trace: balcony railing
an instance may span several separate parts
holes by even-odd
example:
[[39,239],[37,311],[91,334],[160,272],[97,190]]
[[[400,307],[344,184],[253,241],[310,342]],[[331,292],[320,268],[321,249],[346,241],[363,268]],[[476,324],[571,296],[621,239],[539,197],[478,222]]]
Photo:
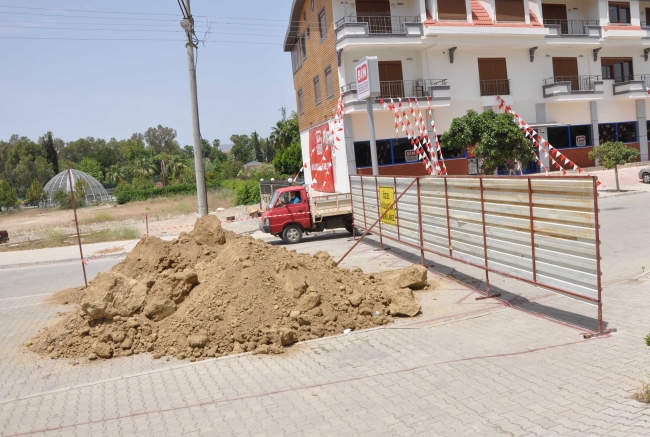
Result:
[[615,95],[627,94],[642,95],[647,97],[647,91],[650,87],[650,75],[627,75],[614,78],[613,89],[613,94]]
[[405,23],[421,23],[421,16],[363,16],[351,15],[343,18],[336,23],[336,29],[347,23],[368,23],[368,34],[407,34]]
[[510,95],[510,79],[504,79],[502,80],[481,80],[480,83],[481,96]]
[[[438,87],[447,87],[447,79],[428,79],[426,80],[392,81],[380,81],[381,97],[385,99],[392,98],[403,98],[424,97],[437,98],[433,91]],[[340,88],[343,93],[350,92],[356,92],[356,83],[352,82]]]
[[544,85],[550,85],[562,82],[568,82],[570,85],[570,92],[577,92],[579,91],[584,92],[595,91],[596,83],[602,81],[600,76],[589,75],[591,76],[557,76],[544,80]]
[[545,19],[544,22],[545,25],[552,25],[559,26],[560,34],[563,35],[587,35],[589,34],[587,26],[595,26],[599,25],[599,21],[595,20],[574,20],[552,19]]
[[640,81],[644,82],[646,87],[650,88],[650,75],[622,75],[624,76],[619,76],[614,78],[614,82],[617,83],[628,83],[634,81]]

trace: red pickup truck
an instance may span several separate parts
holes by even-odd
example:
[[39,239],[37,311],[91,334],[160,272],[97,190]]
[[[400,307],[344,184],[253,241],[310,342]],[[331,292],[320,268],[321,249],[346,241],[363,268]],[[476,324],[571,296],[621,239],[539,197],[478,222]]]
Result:
[[9,237],[8,232],[3,230],[4,231],[0,231],[0,243],[3,243],[9,241]]
[[304,186],[292,186],[276,190],[261,218],[260,231],[280,237],[288,244],[300,243],[304,234],[315,232],[321,232],[327,229],[343,228],[352,233],[351,194],[339,194],[323,196],[309,196]]

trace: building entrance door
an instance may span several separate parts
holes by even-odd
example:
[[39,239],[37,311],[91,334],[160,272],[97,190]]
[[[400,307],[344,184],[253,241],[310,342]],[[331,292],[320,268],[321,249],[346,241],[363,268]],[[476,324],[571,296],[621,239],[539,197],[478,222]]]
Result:
[[379,72],[381,95],[384,98],[399,98],[406,97],[404,91],[403,73],[401,61],[379,61]]
[[578,75],[578,69],[577,58],[559,58],[554,57],[553,59],[554,82],[571,82],[571,91],[580,91],[580,79]]

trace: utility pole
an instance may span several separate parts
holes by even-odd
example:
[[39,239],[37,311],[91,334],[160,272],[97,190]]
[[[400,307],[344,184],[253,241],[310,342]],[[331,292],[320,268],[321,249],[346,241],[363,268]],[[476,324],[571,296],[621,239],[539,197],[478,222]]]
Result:
[[185,31],[187,35],[187,41],[186,45],[188,57],[188,64],[190,84],[190,89],[191,105],[193,124],[194,155],[198,203],[198,213],[200,218],[208,213],[207,196],[205,180],[205,173],[203,163],[198,104],[196,72],[194,53],[194,49],[198,48],[194,39],[194,20],[190,11],[190,0],[183,0],[184,4],[184,11],[182,6],[181,8],[184,18],[181,22],[181,26]]

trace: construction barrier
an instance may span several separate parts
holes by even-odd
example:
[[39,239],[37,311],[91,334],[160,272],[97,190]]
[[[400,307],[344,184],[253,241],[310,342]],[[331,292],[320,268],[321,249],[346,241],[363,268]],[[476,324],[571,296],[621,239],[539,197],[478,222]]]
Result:
[[602,331],[602,314],[597,185],[597,178],[586,176],[543,177],[535,176],[497,177],[493,176],[467,177],[383,177],[350,175],[354,226],[365,231],[370,230],[381,239],[392,240],[420,250],[445,257],[492,272],[510,277],[597,305],[599,309],[599,330]]

